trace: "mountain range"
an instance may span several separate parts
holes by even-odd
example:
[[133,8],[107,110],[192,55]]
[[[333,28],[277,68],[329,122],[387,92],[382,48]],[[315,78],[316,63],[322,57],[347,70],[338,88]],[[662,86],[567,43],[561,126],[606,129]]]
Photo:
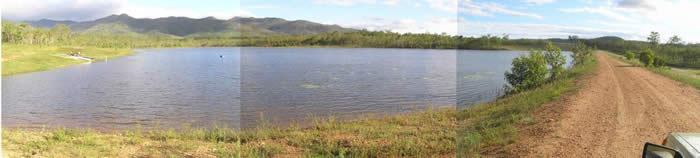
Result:
[[303,35],[334,32],[348,32],[359,31],[355,29],[346,28],[336,25],[328,25],[302,20],[296,20],[292,21],[279,18],[234,17],[230,19],[224,20],[208,17],[199,19],[184,17],[167,17],[151,19],[152,18],[134,18],[124,13],[119,15],[112,15],[91,21],[85,21],[81,22],[65,20],[61,21],[57,20],[43,19],[35,21],[24,21],[34,27],[43,28],[50,28],[57,24],[65,24],[69,26],[72,31],[80,33],[105,34],[162,34],[178,37],[217,36],[225,36],[229,37],[244,36],[260,36],[283,35]]

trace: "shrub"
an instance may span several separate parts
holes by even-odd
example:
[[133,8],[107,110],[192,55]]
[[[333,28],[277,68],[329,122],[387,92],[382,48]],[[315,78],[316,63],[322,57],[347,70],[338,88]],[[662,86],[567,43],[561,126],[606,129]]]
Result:
[[591,56],[592,56],[592,49],[581,42],[579,42],[572,48],[572,52],[571,56],[573,60],[573,64],[576,66],[584,64],[585,61]]
[[527,56],[522,56],[515,58],[512,62],[512,66],[511,70],[506,72],[505,77],[508,82],[510,86],[506,86],[508,93],[516,93],[521,91],[530,89],[535,88],[539,86],[545,82],[547,71],[546,63],[545,58],[541,50],[536,51],[534,50],[530,50],[530,54]]
[[667,63],[665,58],[657,57],[652,58],[654,59],[653,64],[656,67],[661,67],[666,65],[666,63]]
[[641,62],[645,64],[645,66],[654,66],[654,53],[651,49],[647,49],[643,51],[642,51],[639,58]]
[[561,49],[552,45],[551,41],[545,48],[545,58],[546,64],[550,66],[551,69],[550,72],[551,73],[550,78],[552,80],[556,80],[564,70],[563,66],[566,62],[566,58],[561,54]]
[[635,58],[635,53],[632,53],[634,52],[628,50],[624,55],[625,56],[627,60],[634,60]]

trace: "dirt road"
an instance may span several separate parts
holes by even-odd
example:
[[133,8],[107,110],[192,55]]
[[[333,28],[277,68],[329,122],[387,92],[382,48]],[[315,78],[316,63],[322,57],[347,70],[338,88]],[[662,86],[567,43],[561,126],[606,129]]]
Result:
[[617,60],[599,51],[596,55],[598,62],[598,70],[577,84],[582,85],[578,92],[563,98],[559,101],[550,105],[545,105],[546,110],[539,110],[538,118],[546,123],[525,129],[523,138],[517,146],[522,150],[515,153],[516,155],[528,157],[640,157],[645,141],[660,143],[669,132],[700,132],[700,91],[692,87],[682,84],[639,67],[635,67]]

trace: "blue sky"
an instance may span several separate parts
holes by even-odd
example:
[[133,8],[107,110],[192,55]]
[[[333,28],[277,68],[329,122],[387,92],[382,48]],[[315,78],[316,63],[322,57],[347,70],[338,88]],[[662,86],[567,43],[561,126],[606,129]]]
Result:
[[700,28],[700,22],[691,18],[696,15],[700,15],[700,1],[694,0],[493,0],[489,1],[479,0],[460,0],[460,10],[459,17],[465,19],[460,24],[459,33],[467,35],[481,35],[488,34],[499,35],[506,34],[516,38],[540,38],[563,37],[570,35],[576,35],[581,37],[588,38],[612,35],[634,40],[644,40],[651,31],[657,31],[661,33],[663,41],[673,35],[678,35],[686,41],[691,42],[700,42],[700,33],[697,28]]
[[195,18],[211,16],[221,19],[226,19],[236,16],[261,17],[277,17],[293,20],[306,20],[355,28],[365,28],[371,30],[390,30],[398,32],[411,32],[420,33],[424,32],[458,34],[469,36],[494,35],[508,35],[512,38],[550,38],[555,37],[564,38],[571,34],[586,38],[610,35],[637,40],[644,40],[651,30],[660,32],[664,39],[674,35],[679,35],[686,41],[700,43],[700,23],[692,17],[700,14],[700,1],[696,0],[201,0],[197,1],[155,0],[141,1],[129,0],[24,0],[22,1],[3,1],[2,10],[3,18],[13,20],[35,20],[43,18],[80,21],[91,20],[113,14],[125,13],[138,18],[153,18],[169,16],[185,16]]

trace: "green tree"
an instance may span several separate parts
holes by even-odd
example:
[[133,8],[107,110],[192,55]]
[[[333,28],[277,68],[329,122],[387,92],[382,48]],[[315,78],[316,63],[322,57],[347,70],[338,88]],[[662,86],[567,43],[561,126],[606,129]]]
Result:
[[682,44],[682,41],[680,37],[676,35],[675,35],[671,37],[670,36],[668,43],[666,44],[673,45],[678,45]]
[[561,50],[561,49],[555,46],[554,47],[550,41],[546,46],[545,48],[545,52],[544,54],[546,63],[550,66],[550,80],[554,80],[558,79],[560,75],[563,71],[564,70],[563,66],[566,62],[566,58],[562,55]]
[[575,35],[572,36],[571,34],[569,37],[568,35],[568,40],[573,43],[574,42],[578,42],[579,41],[579,37]]
[[516,93],[521,91],[530,89],[538,87],[543,84],[546,80],[547,69],[546,64],[545,58],[541,50],[530,50],[530,54],[527,56],[521,56],[513,60],[511,69],[505,73],[505,77],[509,84],[506,86],[508,93]]
[[647,50],[643,50],[640,54],[640,56],[639,58],[641,62],[645,64],[645,66],[654,66],[654,52],[650,49],[645,49]]
[[658,32],[652,31],[647,39],[652,46],[652,47],[656,48],[658,45],[660,41],[660,34]]
[[52,28],[51,32],[55,32],[53,33],[57,36],[56,38],[61,41],[69,39],[71,34],[71,28],[64,24],[57,24]]
[[635,54],[634,52],[627,50],[629,51],[626,51],[625,55],[623,56],[625,56],[627,60],[634,60],[635,58]]
[[579,41],[572,49],[572,53],[571,56],[573,60],[573,64],[576,65],[574,66],[584,64],[585,61],[592,55],[592,51],[590,47],[587,46],[583,43]]
[[654,56],[654,60],[653,63],[655,67],[661,67],[666,65],[666,59],[659,56],[655,57]]

